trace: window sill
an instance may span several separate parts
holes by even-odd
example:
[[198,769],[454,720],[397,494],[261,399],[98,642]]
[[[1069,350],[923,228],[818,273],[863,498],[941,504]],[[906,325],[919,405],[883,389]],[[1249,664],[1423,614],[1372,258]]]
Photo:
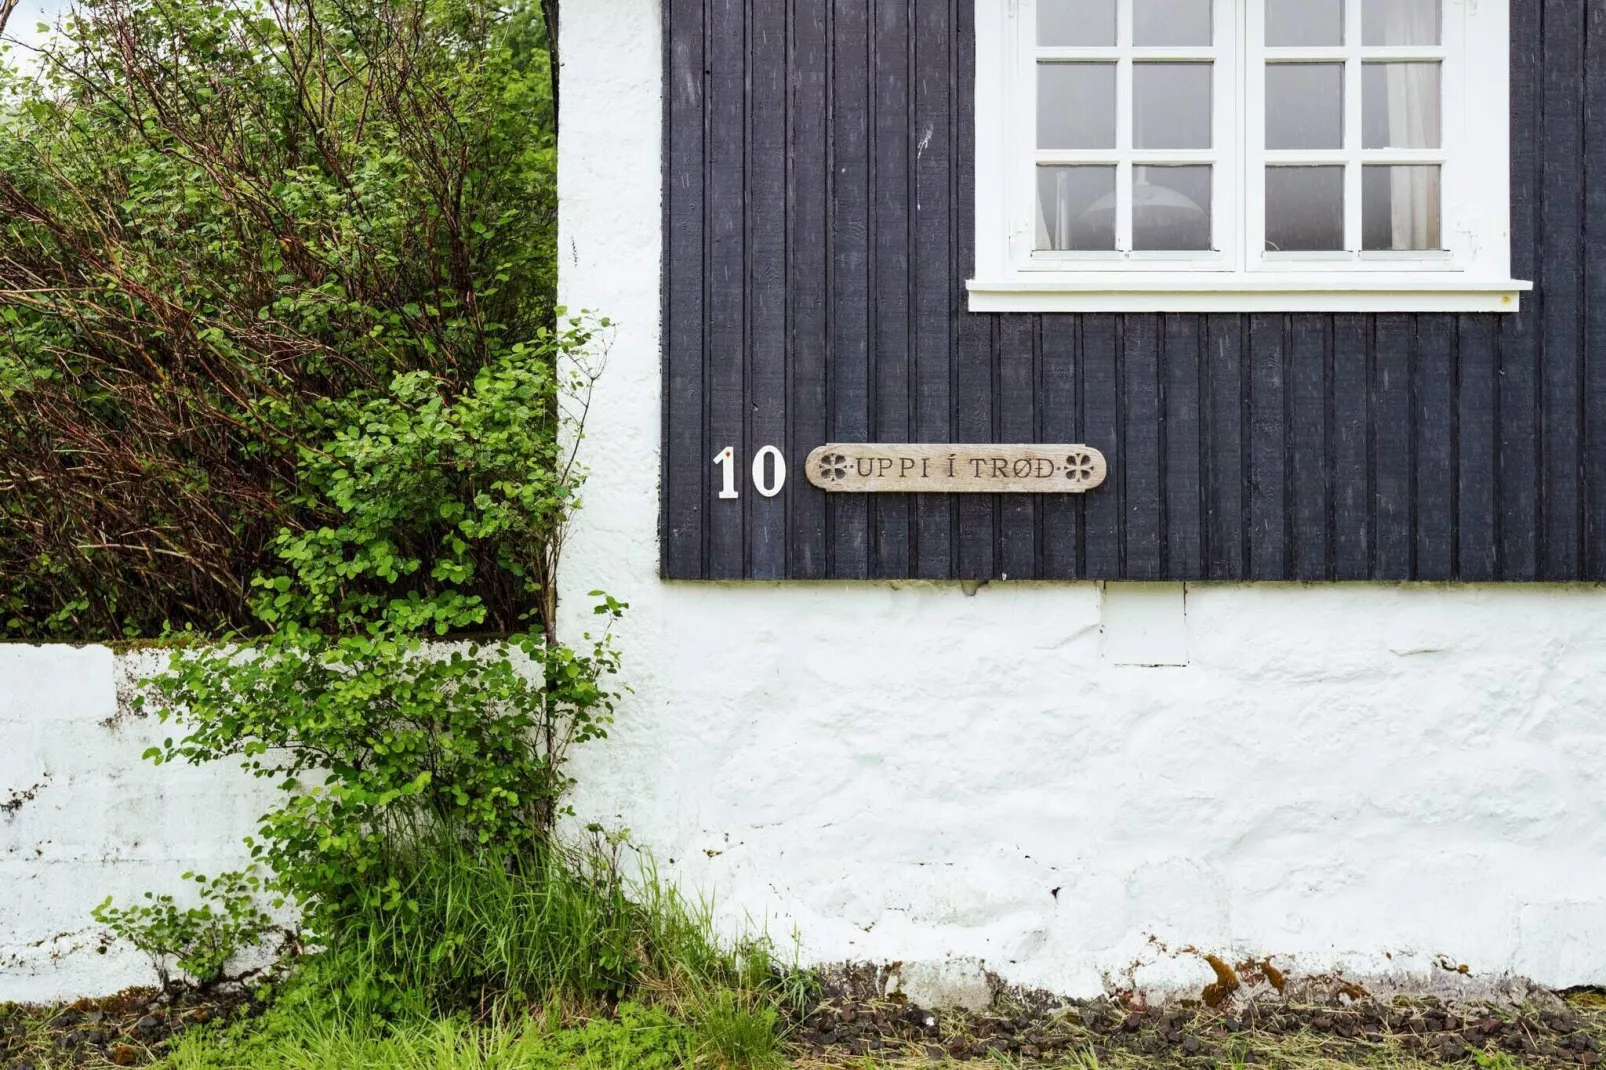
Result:
[[1305,274],[1275,277],[1147,274],[1135,272],[1085,272],[1082,277],[996,281],[970,280],[967,285],[971,313],[1035,312],[1062,313],[1215,312],[1228,313],[1351,312],[1514,312],[1519,309],[1521,292],[1532,289],[1532,283],[1522,281],[1476,282],[1460,277],[1392,274],[1386,278]]

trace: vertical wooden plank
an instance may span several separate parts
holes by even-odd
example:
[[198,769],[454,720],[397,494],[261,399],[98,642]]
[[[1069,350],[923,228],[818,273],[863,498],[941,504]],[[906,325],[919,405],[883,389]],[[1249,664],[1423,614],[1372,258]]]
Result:
[[1585,170],[1582,121],[1584,20],[1581,0],[1545,0],[1542,16],[1543,81],[1540,222],[1544,254],[1544,295],[1541,314],[1542,408],[1542,497],[1540,578],[1564,580],[1578,577],[1581,554],[1580,432],[1582,364],[1581,307],[1583,217],[1581,189]]
[[790,432],[789,460],[796,472],[788,482],[791,579],[823,579],[829,575],[826,494],[810,484],[801,468],[809,452],[829,439],[828,410],[828,210],[829,168],[827,146],[828,13],[830,0],[791,0],[791,37],[788,73],[789,82],[787,195],[788,215],[786,296],[788,301]]
[[1540,155],[1539,81],[1543,60],[1540,48],[1541,0],[1512,0],[1510,12],[1512,41],[1510,83],[1512,166],[1512,265],[1514,277],[1534,280],[1537,289],[1523,298],[1520,312],[1500,317],[1499,382],[1500,443],[1499,528],[1500,579],[1533,580],[1538,574],[1539,472],[1537,442],[1539,428],[1537,412],[1538,336],[1549,277],[1542,269],[1538,252],[1538,211]]
[[745,0],[709,0],[708,203],[707,207],[709,272],[707,296],[708,330],[706,420],[710,456],[728,446],[734,450],[740,499],[713,501],[709,519],[708,576],[714,579],[737,579],[747,576],[744,512],[752,492],[750,480],[742,478],[753,454],[746,439],[746,211],[746,103]]
[[1583,280],[1584,433],[1582,467],[1584,481],[1583,580],[1606,581],[1606,242],[1599,230],[1601,221],[1606,219],[1606,0],[1587,0],[1586,53],[1584,61],[1584,217],[1586,229]]
[[1162,555],[1165,520],[1161,497],[1163,481],[1160,426],[1163,416],[1160,393],[1159,337],[1160,324],[1158,315],[1129,315],[1124,318],[1124,343],[1121,385],[1124,410],[1120,451],[1122,457],[1124,560],[1123,578],[1138,580],[1157,580],[1164,577]]
[[705,101],[703,0],[667,0],[665,8],[669,81],[666,94],[666,216],[664,386],[664,439],[661,568],[666,579],[698,579],[704,576],[705,507],[713,498],[704,433],[704,191],[704,113]]
[[1371,576],[1372,546],[1372,498],[1370,454],[1370,386],[1369,349],[1371,318],[1360,314],[1335,315],[1333,323],[1331,386],[1332,424],[1331,462],[1332,498],[1332,538],[1334,578],[1341,580],[1364,580]]
[[1203,556],[1203,501],[1201,416],[1202,326],[1199,315],[1164,315],[1162,322],[1162,345],[1164,401],[1164,419],[1162,425],[1162,453],[1164,458],[1165,574],[1168,579],[1190,580],[1206,578]]
[[1411,367],[1415,348],[1415,316],[1394,314],[1376,317],[1373,393],[1374,519],[1376,535],[1373,579],[1406,580],[1413,578],[1412,485],[1413,408]]
[[[965,315],[959,321],[956,361],[956,430],[959,441],[971,443],[996,441],[994,336],[999,317]],[[994,579],[1000,571],[996,543],[998,502],[994,496],[960,495],[958,499],[958,576],[964,579]]]
[[[999,400],[998,430],[1001,440],[1007,442],[1031,442],[1036,440],[1036,317],[1027,315],[1001,317],[998,348]],[[1037,495],[1010,494],[1000,498],[1000,540],[998,566],[1001,577],[1019,580],[1036,579],[1037,567],[1036,521]]]
[[1244,373],[1245,351],[1244,316],[1219,315],[1206,318],[1206,382],[1207,426],[1205,430],[1206,532],[1205,558],[1207,578],[1214,580],[1244,579],[1247,573],[1247,556],[1245,552],[1245,523],[1248,511],[1248,473],[1245,466],[1247,389]]
[[1085,578],[1096,580],[1117,580],[1125,578],[1121,556],[1123,527],[1123,487],[1128,459],[1123,451],[1119,416],[1122,404],[1119,354],[1121,342],[1118,316],[1101,314],[1082,316],[1081,395],[1084,442],[1106,453],[1110,470],[1105,484],[1087,496],[1083,506],[1085,521],[1083,537]]
[[[873,17],[872,149],[873,187],[871,202],[874,401],[872,441],[909,442],[912,423],[910,361],[911,311],[910,242],[911,142],[910,33],[908,0],[870,0]],[[905,578],[911,575],[912,495],[876,495],[872,500],[874,535],[873,575],[879,578]]]
[[[953,400],[951,390],[954,324],[961,295],[954,276],[957,219],[954,204],[954,72],[950,51],[954,47],[951,3],[909,0],[916,17],[914,127],[916,154],[914,167],[915,193],[913,246],[914,334],[912,358],[915,367],[917,439],[924,442],[953,442]],[[954,501],[951,495],[921,495],[916,502],[916,576],[927,579],[945,579],[953,575],[952,549]]]
[[[956,76],[954,187],[955,256],[950,266],[950,284],[958,288],[971,272],[974,219],[974,118],[972,109],[974,69],[974,4],[958,3],[951,62]],[[962,292],[955,295],[957,325],[953,383],[956,436],[962,442],[996,441],[996,369],[994,343],[998,317],[965,313]],[[997,501],[987,495],[959,495],[958,507],[956,576],[966,579],[994,579],[999,571],[996,551]]]
[[[870,429],[870,387],[869,346],[871,294],[869,216],[870,174],[868,119],[870,109],[869,28],[867,5],[861,0],[834,0],[832,12],[832,57],[830,67],[831,162],[831,345],[829,362],[831,382],[831,438],[847,442],[868,441]],[[863,580],[870,577],[869,504],[865,495],[831,495],[829,501],[832,548],[832,577]]]
[[1455,477],[1457,498],[1456,579],[1467,582],[1485,582],[1498,578],[1496,548],[1496,491],[1498,484],[1498,388],[1496,379],[1498,323],[1494,316],[1468,315],[1459,318],[1455,368],[1457,378],[1456,405],[1457,432]]
[[[751,456],[768,444],[791,456],[787,434],[787,298],[786,291],[787,46],[786,5],[752,3],[749,31],[750,102],[748,112],[747,242],[749,251],[748,312],[748,441],[753,446]],[[746,481],[749,575],[755,579],[782,579],[788,576],[787,496],[764,497],[751,488],[751,478]],[[796,461],[788,481],[807,481]]]
[[[1066,315],[1047,315],[1040,318],[1038,346],[1041,366],[1040,405],[1040,426],[1043,441],[1058,443],[1084,442],[1078,394],[1080,318]],[[1042,515],[1041,578],[1049,580],[1069,580],[1081,577],[1080,550],[1083,495],[1061,495],[1045,496],[1040,505]]]
[[1288,365],[1290,409],[1290,500],[1292,536],[1289,567],[1293,579],[1320,580],[1329,577],[1329,521],[1328,469],[1330,397],[1328,371],[1331,320],[1328,316],[1303,314],[1290,317]]
[[1278,580],[1288,578],[1287,511],[1285,337],[1287,318],[1281,315],[1252,315],[1249,320],[1250,382],[1250,488],[1248,537],[1251,580]]
[[1457,439],[1457,411],[1455,403],[1456,350],[1455,317],[1439,315],[1418,316],[1413,388],[1414,404],[1414,483],[1412,492],[1415,514],[1415,560],[1413,579],[1441,582],[1453,578],[1456,516],[1454,450]]

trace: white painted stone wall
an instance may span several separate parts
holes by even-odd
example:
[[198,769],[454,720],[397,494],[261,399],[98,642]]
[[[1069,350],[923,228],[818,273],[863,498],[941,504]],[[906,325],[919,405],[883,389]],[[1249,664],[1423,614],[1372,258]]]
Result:
[[128,706],[135,680],[166,663],[159,651],[115,655],[108,648],[0,644],[0,1002],[53,1000],[111,993],[134,984],[152,984],[154,973],[144,955],[107,940],[89,914],[108,894],[127,904],[148,891],[184,893],[182,874],[191,870],[211,875],[249,863],[242,841],[270,801],[271,789],[227,765],[200,769],[177,765],[158,769],[140,756],[168,734],[154,717],[138,717]]
[[[593,624],[585,592],[601,586],[633,606],[619,631],[632,687],[611,739],[580,752],[578,817],[624,827],[682,887],[712,896],[730,930],[761,923],[782,939],[796,931],[805,960],[890,962],[912,995],[984,995],[983,973],[1082,997],[1113,988],[1195,992],[1212,977],[1200,955],[1266,958],[1293,977],[1341,973],[1369,984],[1484,988],[1515,975],[1558,986],[1606,980],[1606,590],[1580,587],[986,585],[977,591],[926,584],[683,584],[656,580],[659,383],[659,37],[653,0],[571,0],[565,5],[562,284],[569,305],[602,310],[620,323],[584,450],[594,473],[566,565],[565,627],[574,636]],[[182,871],[230,869],[270,792],[229,767],[155,769],[138,757],[163,731],[118,708],[119,683],[151,669],[151,655],[0,645],[0,1002],[106,993],[151,977],[138,954],[103,944],[88,915],[100,898],[179,888]]]
[[668,584],[655,579],[660,427],[661,44],[655,0],[569,0],[564,9],[564,115],[561,146],[561,289],[569,307],[601,310],[620,323],[584,447],[593,474],[566,564],[568,627],[587,626],[585,592],[600,586],[633,605],[621,633],[634,689],[612,740],[581,759],[583,814],[625,825],[677,879],[717,896],[732,924],[746,915],[799,934],[806,958],[935,964],[937,975],[962,979],[984,966],[1010,981],[1086,996],[1109,985],[1196,989],[1212,978],[1194,948],[1231,959],[1267,955],[1294,974],[1332,972],[1411,985],[1480,984],[1515,973],[1552,985],[1606,982],[1606,592],[1583,587],[1194,586],[1161,588],[994,584],[969,597],[955,584]]

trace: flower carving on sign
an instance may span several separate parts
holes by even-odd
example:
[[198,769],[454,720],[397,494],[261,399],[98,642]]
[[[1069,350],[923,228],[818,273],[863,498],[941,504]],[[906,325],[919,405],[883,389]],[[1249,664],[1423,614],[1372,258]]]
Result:
[[1065,476],[1070,481],[1080,483],[1087,483],[1093,481],[1097,475],[1098,467],[1097,462],[1091,452],[1079,451],[1069,455],[1066,460]]
[[840,454],[829,454],[820,459],[820,474],[826,481],[839,481],[847,477],[848,471],[848,458]]

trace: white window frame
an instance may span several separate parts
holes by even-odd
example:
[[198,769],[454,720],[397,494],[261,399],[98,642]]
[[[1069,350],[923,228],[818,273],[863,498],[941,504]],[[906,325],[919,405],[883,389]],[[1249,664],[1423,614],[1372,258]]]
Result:
[[[1263,49],[1264,0],[1213,0],[1218,38],[1212,49],[1037,48],[1035,0],[976,0],[976,276],[968,284],[972,312],[1352,311],[1515,311],[1530,284],[1510,278],[1509,0],[1443,0],[1443,41],[1434,48]],[[1363,58],[1419,58],[1442,62],[1440,150],[1362,150],[1359,92],[1345,89],[1345,149],[1265,153],[1264,66],[1268,58],[1344,62],[1346,82],[1360,78]],[[1266,253],[1264,235],[1264,165],[1268,161],[1346,163],[1346,243],[1360,244],[1361,163],[1441,163],[1441,252]],[[1040,252],[1036,246],[1036,167],[1043,162],[1117,165],[1118,249],[1129,249],[1130,167],[1145,162],[1211,162],[1215,252]],[[1213,149],[1189,152],[1142,152],[1131,149],[1131,66],[1134,58],[1215,60]],[[1039,152],[1036,147],[1036,65],[1039,59],[1117,61],[1117,149]],[[1359,27],[1363,0],[1345,0],[1347,25]],[[1129,3],[1122,3],[1121,42],[1130,41]]]

